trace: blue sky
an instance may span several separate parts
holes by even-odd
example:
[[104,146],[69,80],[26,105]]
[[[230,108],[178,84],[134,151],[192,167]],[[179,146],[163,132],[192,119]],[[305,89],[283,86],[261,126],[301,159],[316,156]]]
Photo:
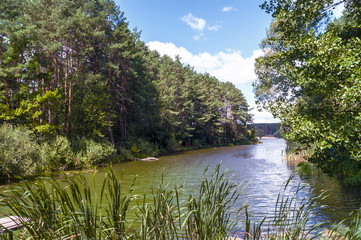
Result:
[[266,36],[266,31],[271,21],[271,16],[263,11],[259,6],[265,0],[114,0],[124,13],[129,22],[131,29],[136,28],[141,31],[141,38],[151,49],[155,49],[162,54],[166,54],[172,57],[179,55],[184,63],[193,66],[199,72],[207,72],[216,77],[221,81],[229,81],[235,84],[244,94],[249,105],[253,108],[254,122],[277,122],[270,113],[257,112],[251,84],[256,78],[254,71],[254,59],[263,54],[258,45]]

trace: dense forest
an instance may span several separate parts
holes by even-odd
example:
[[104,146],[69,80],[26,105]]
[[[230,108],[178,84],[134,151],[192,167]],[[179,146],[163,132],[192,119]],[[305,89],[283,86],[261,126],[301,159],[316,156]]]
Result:
[[118,8],[112,0],[23,0],[2,0],[0,4],[0,167],[1,175],[31,174],[37,171],[50,171],[62,168],[80,168],[99,164],[117,151],[121,158],[127,159],[181,150],[188,147],[196,148],[205,145],[246,142],[255,138],[255,132],[250,129],[248,125],[251,121],[247,103],[241,91],[229,82],[224,83],[209,75],[196,72],[191,66],[182,64],[180,58],[173,59],[150,50],[140,39],[140,32],[129,29],[124,13]]
[[[261,6],[274,17],[266,38],[261,45],[264,50],[265,55],[257,59],[256,68],[258,79],[254,84],[254,91],[259,104],[271,112],[282,121],[283,137],[297,145],[299,149],[311,149],[308,161],[319,167],[325,172],[335,176],[345,177],[348,182],[361,183],[361,63],[361,4],[359,0],[322,1],[290,0],[267,1]],[[333,9],[340,4],[344,4],[343,15],[339,18],[331,18]]]

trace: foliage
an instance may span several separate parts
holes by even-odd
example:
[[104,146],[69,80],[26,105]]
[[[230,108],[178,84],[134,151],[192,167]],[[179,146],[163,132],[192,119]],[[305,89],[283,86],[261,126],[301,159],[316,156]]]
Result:
[[283,135],[286,139],[303,144],[308,148],[311,144],[315,148],[314,153],[308,160],[329,174],[351,176],[358,173],[361,169],[360,158],[360,112],[361,87],[360,82],[361,70],[359,60],[361,55],[360,48],[360,13],[361,9],[358,1],[345,1],[345,10],[343,16],[329,23],[328,18],[333,7],[341,1],[317,1],[311,2],[303,0],[280,0],[267,2],[263,6],[267,12],[272,13],[274,17],[266,38],[261,44],[266,54],[256,60],[256,72],[259,78],[254,85],[254,91],[259,104],[264,108],[270,111],[282,121]]
[[316,169],[313,164],[310,163],[306,161],[302,161],[304,162],[300,162],[296,167],[296,172],[302,177],[306,176],[307,177],[311,176],[316,170]]
[[94,140],[82,139],[81,140],[80,139],[81,143],[80,145],[82,146],[81,150],[77,153],[77,159],[81,166],[85,166],[85,167],[89,168],[93,166],[97,166],[102,163],[107,162],[108,162],[107,157],[108,159],[111,155],[115,154],[116,150],[109,142],[95,142]]
[[[245,206],[237,206],[234,210],[234,206],[238,199],[239,195],[239,187],[230,180],[227,176],[228,172],[220,173],[220,164],[214,170],[212,175],[208,178],[203,178],[199,191],[199,195],[195,197],[190,196],[188,200],[187,207],[186,226],[185,230],[190,239],[225,239],[237,225],[240,220],[240,214]],[[204,176],[207,172],[207,167],[204,174]]]
[[[82,154],[76,149],[77,139],[85,138],[94,141],[87,144],[92,148],[107,152],[103,142],[106,138],[116,148],[121,149],[130,141],[136,145],[142,155],[156,155],[160,152],[177,151],[185,147],[192,147],[195,140],[201,145],[210,144],[233,143],[249,140],[248,125],[252,120],[246,100],[241,91],[230,83],[223,83],[208,74],[197,73],[192,67],[183,65],[179,58],[174,59],[149,50],[145,43],[140,40],[140,33],[129,29],[128,23],[123,13],[113,0],[105,1],[87,0],[83,1],[57,0],[26,0],[19,2],[12,0],[0,1],[0,120],[16,126],[25,125],[42,141],[48,141],[41,147],[52,152],[51,144],[56,144],[58,137],[62,135],[65,146],[69,145],[64,139],[70,140],[75,153],[56,160],[47,170],[54,169],[64,165],[72,166],[96,164],[107,155],[95,156],[91,149],[82,149]],[[43,151],[42,156],[48,160],[52,157]],[[66,162],[71,158],[75,159],[73,163]],[[130,157],[122,150],[124,156]]]
[[[179,197],[181,186],[176,186],[172,191],[161,181],[158,188],[152,190],[151,202],[147,202],[147,196],[142,197],[135,208],[130,208],[130,201],[136,197],[132,195],[134,184],[124,194],[121,182],[110,169],[106,170],[100,193],[91,192],[91,186],[83,175],[66,177],[65,182],[60,182],[54,179],[44,178],[38,179],[35,185],[28,182],[10,189],[11,194],[1,194],[2,199],[1,204],[8,207],[16,216],[21,216],[26,230],[19,238],[24,239],[32,238],[41,239],[63,239],[69,237],[76,239],[190,239],[198,239],[221,239],[227,237],[237,221],[232,220],[234,203],[240,193],[239,186],[232,183],[227,173],[220,173],[219,166],[217,166],[210,177],[204,176],[201,187],[200,195],[196,197],[190,196],[189,200],[184,203],[180,201]],[[132,221],[127,217],[131,210],[139,217]],[[96,184],[94,178],[92,184]],[[243,207],[235,211],[239,212]]]
[[[290,189],[288,184],[292,179],[288,180],[279,196],[276,204],[274,217],[255,222],[249,214],[246,205],[240,205],[238,198],[242,191],[241,185],[237,185],[232,182],[229,172],[220,172],[219,164],[210,174],[206,172],[199,186],[199,192],[197,196],[180,197],[184,194],[180,185],[171,188],[163,182],[163,175],[158,187],[152,189],[150,195],[134,195],[135,182],[127,190],[123,189],[122,181],[110,169],[106,169],[100,192],[93,192],[92,188],[96,183],[93,174],[93,180],[87,180],[84,175],[68,176],[62,181],[49,178],[39,178],[35,184],[28,182],[10,188],[8,193],[1,194],[2,199],[1,204],[11,210],[11,214],[21,216],[25,229],[17,238],[22,239],[63,239],[69,237],[76,239],[233,239],[236,230],[242,239],[314,239],[320,236],[319,228],[322,223],[314,224],[309,220],[322,196],[315,196],[298,199],[298,194],[303,188],[299,186],[295,189]],[[332,228],[333,234],[342,234],[350,239],[357,239],[359,226],[359,216],[352,221],[354,228],[341,232],[338,227],[342,223]],[[136,201],[135,207],[130,208],[132,201]]]
[[10,180],[10,176],[15,175],[23,175],[25,172],[27,175],[31,175],[35,173],[39,170],[40,162],[38,151],[39,146],[33,139],[32,133],[24,127],[14,127],[8,124],[2,124],[0,127],[0,172],[1,176],[7,176]]
[[62,167],[66,167],[72,164],[74,158],[74,154],[67,138],[62,136],[58,136],[49,142],[43,142],[40,146],[39,152],[44,170],[49,171],[54,171],[58,170]]
[[[250,126],[255,128],[256,130],[256,135],[257,133],[258,132],[263,134],[258,134],[261,135],[271,135],[277,137],[282,137],[280,133],[281,132],[282,132],[281,128],[280,123],[253,123],[255,124],[251,124]],[[257,136],[259,137],[261,136]]]
[[129,161],[134,160],[135,158],[131,151],[131,150],[128,149],[128,148],[121,146],[117,148],[117,154],[118,154],[120,159],[122,160]]
[[263,129],[257,129],[256,132],[256,136],[260,139],[264,136],[264,132]]
[[131,150],[136,157],[140,158],[144,158],[148,156],[155,156],[159,155],[159,149],[157,145],[153,143],[147,141],[143,139],[136,139],[138,140],[130,141],[132,144]]

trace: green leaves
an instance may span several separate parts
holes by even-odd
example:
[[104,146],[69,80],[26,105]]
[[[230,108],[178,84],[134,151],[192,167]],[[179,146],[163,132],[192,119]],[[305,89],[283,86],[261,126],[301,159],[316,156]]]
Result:
[[[277,1],[277,13],[268,34],[262,45],[266,52],[265,56],[258,58],[256,65],[256,72],[259,78],[254,85],[254,90],[259,103],[266,109],[282,120],[286,139],[305,144],[314,144],[317,150],[315,156],[310,158],[322,168],[330,173],[342,173],[345,166],[341,162],[350,162],[355,163],[355,173],[361,167],[358,160],[360,146],[359,140],[356,136],[360,135],[360,121],[357,113],[361,111],[360,76],[360,41],[358,36],[351,34],[352,31],[358,31],[359,20],[353,20],[354,25],[347,23],[348,27],[345,31],[343,20],[347,19],[352,22],[350,16],[359,14],[360,8],[349,4],[342,18],[333,22],[326,28],[321,26],[327,19],[326,14],[332,3],[320,1],[309,4],[305,0],[291,1]],[[283,24],[294,21],[305,22],[295,26]],[[328,161],[334,161],[339,168],[329,166]],[[303,12],[300,18],[295,14]]]

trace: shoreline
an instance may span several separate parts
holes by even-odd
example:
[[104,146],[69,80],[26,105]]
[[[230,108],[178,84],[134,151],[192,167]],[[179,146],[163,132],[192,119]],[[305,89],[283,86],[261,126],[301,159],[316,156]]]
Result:
[[270,140],[281,139],[283,138],[279,138],[272,136],[264,136],[260,138],[258,136],[258,140]]

